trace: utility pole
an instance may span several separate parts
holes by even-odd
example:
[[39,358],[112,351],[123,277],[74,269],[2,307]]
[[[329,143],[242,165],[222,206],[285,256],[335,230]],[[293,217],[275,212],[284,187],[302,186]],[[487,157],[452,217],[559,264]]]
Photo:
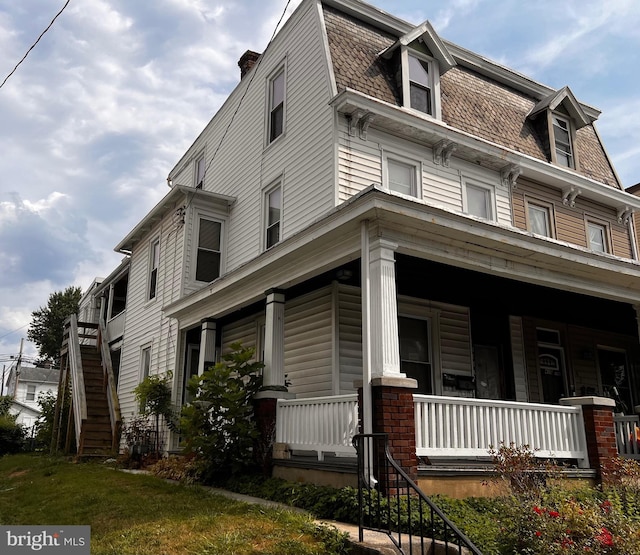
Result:
[[5,373],[6,365],[3,364],[2,377],[2,379],[0,391],[0,396],[4,396],[5,377]]
[[20,372],[21,368],[21,363],[23,348],[24,338],[21,338],[19,354],[17,359],[16,368],[16,376],[15,385],[13,393],[13,397],[15,400],[17,393],[18,385]]

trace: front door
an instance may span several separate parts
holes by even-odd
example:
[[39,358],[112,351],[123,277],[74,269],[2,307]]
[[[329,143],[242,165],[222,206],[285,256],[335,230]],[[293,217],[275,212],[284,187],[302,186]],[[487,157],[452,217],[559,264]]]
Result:
[[603,348],[598,348],[598,361],[602,390],[602,394],[615,400],[616,402],[616,412],[620,412],[626,414],[633,414],[633,409],[626,353],[624,350],[615,350]]
[[188,390],[188,385],[192,377],[198,374],[199,354],[199,344],[187,344],[187,354],[185,364],[183,391],[183,405],[191,403],[193,400],[193,395]]
[[551,404],[557,404],[560,398],[569,397],[569,390],[566,372],[564,350],[562,343],[560,331],[556,329],[538,328],[536,330],[538,353],[538,361],[541,378],[543,398],[543,402]]

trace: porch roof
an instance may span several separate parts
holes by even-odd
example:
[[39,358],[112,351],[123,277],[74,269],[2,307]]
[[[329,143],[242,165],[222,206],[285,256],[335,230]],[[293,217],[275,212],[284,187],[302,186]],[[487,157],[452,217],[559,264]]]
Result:
[[265,290],[274,287],[286,289],[330,269],[360,258],[361,240],[361,223],[368,220],[375,232],[398,244],[397,252],[458,267],[521,281],[631,304],[640,304],[640,262],[593,252],[571,244],[539,237],[522,230],[475,218],[391,193],[372,186],[336,208],[330,213],[246,264],[235,269],[199,290],[163,308],[167,316],[178,318],[183,326],[192,325],[207,317],[221,317],[264,298]]

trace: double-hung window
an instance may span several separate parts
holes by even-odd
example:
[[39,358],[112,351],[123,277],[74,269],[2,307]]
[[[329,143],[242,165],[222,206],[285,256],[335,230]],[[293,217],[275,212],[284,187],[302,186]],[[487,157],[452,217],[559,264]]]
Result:
[[383,156],[384,183],[389,190],[406,195],[416,197],[420,196],[420,183],[421,167],[420,162],[391,153],[387,155],[386,152]]
[[493,198],[493,194],[490,188],[479,185],[466,182],[464,188],[464,211],[469,214],[475,216],[485,219],[490,220],[494,219]]
[[148,299],[150,300],[156,298],[158,279],[158,274],[160,251],[160,239],[156,239],[150,243],[150,269],[149,276]]
[[140,372],[141,376],[141,380],[145,379],[150,375],[151,361],[151,345],[148,345],[141,348],[141,357],[140,361],[141,367]]
[[205,175],[205,159],[204,155],[202,155],[196,159],[195,166],[195,181],[194,186],[198,187],[202,187]]
[[553,224],[551,207],[547,205],[528,202],[527,207],[528,227],[531,232],[538,235],[549,237],[553,237]]
[[26,401],[35,401],[35,397],[36,387],[35,385],[27,385],[26,397]]
[[210,282],[216,279],[220,276],[221,259],[221,242],[222,226],[221,222],[203,218],[199,218],[198,243],[196,259],[196,268],[195,277],[196,281],[206,282]]
[[270,143],[283,134],[284,130],[285,100],[285,71],[283,67],[269,82],[269,131],[268,135]]
[[557,164],[574,169],[575,166],[571,133],[571,126],[569,120],[552,113],[552,123],[554,138],[555,152],[555,156]]
[[282,186],[279,182],[276,186],[268,190],[265,194],[265,248],[269,248],[278,243],[281,238],[282,200]]
[[592,221],[587,221],[587,225],[588,245],[590,249],[596,252],[606,253],[609,252],[608,230],[606,225]]
[[432,68],[431,63],[408,53],[409,93],[410,107],[433,116],[433,87]]

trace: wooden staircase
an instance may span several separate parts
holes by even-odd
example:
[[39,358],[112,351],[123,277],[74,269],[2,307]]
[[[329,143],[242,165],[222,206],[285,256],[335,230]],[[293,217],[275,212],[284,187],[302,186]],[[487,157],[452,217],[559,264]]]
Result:
[[[62,426],[66,425],[67,431],[64,453],[72,452],[72,437],[75,436],[75,451],[78,456],[87,457],[103,457],[115,455],[118,451],[121,420],[109,348],[101,325],[83,322],[78,323],[74,314],[65,324],[65,330],[61,355],[61,368],[60,383],[56,408],[54,431],[51,448],[52,452],[61,449]],[[64,403],[71,398],[67,422],[63,424]]]

